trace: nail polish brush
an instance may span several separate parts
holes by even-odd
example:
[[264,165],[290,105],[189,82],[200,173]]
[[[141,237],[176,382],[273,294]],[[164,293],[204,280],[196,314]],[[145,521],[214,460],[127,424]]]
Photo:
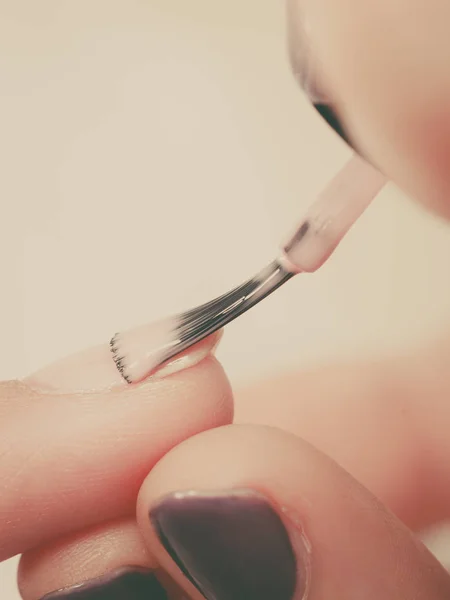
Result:
[[[386,183],[386,179],[373,167],[355,154],[342,170],[337,174],[319,195],[295,230],[282,245],[280,254],[271,264],[240,286],[212,301],[160,322],[157,326],[153,325],[146,331],[141,328],[116,334],[110,342],[112,356],[123,379],[132,385],[145,379],[167,362],[213,333],[222,328],[260,302],[296,275],[315,272],[325,263],[352,227]],[[148,346],[152,339],[152,347]]]

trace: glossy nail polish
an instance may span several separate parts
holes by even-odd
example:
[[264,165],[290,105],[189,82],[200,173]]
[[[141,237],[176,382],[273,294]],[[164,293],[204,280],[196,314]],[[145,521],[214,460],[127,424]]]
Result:
[[[57,361],[24,379],[24,383],[35,391],[50,394],[74,394],[98,392],[123,387],[128,385],[116,363],[116,358],[111,351],[110,344],[106,344],[88,349]],[[160,348],[167,340],[161,338],[161,328],[159,324],[141,326],[126,334],[128,345],[128,352],[132,357],[133,364],[143,373],[151,371],[152,359],[160,353]],[[152,375],[161,378],[192,367],[198,364],[214,351],[221,338],[221,332],[217,332],[170,361],[159,371]],[[138,381],[143,381],[146,376],[142,376]]]
[[113,573],[80,585],[58,591],[45,596],[42,600],[167,600],[166,593],[156,578],[153,572],[140,568],[124,568]]
[[184,574],[208,600],[291,600],[304,597],[307,583],[306,569],[299,568],[290,537],[280,516],[263,496],[252,491],[244,491],[219,494],[188,493],[172,495],[155,506],[150,513],[150,518],[163,546]]

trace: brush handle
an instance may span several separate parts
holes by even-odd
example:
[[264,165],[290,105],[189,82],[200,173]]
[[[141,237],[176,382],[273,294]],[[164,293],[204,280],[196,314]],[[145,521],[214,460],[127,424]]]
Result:
[[356,154],[338,174],[337,174],[319,196],[293,234],[283,246],[283,254],[281,261],[284,267],[295,273],[316,271],[327,261],[349,230],[359,218],[384,186],[387,180],[373,167]]

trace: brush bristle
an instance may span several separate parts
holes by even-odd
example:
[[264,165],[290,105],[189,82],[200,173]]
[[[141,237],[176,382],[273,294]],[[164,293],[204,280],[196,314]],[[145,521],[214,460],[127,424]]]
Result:
[[110,347],[113,359],[119,372],[124,380],[129,384],[133,383],[126,371],[125,364],[125,357],[121,355],[119,350],[120,344],[120,333],[116,333],[113,337],[110,342]]
[[111,354],[118,370],[125,381],[130,384],[138,383],[147,377],[170,357],[174,347],[178,345],[177,333],[178,327],[177,319],[167,319],[156,324],[133,329],[129,331],[115,334],[110,343]]
[[132,384],[143,380],[162,365],[222,328],[275,290],[292,277],[292,273],[285,271],[278,262],[274,262],[256,276],[240,286],[208,303],[157,324],[115,335],[110,342],[111,351],[117,368],[126,382]]

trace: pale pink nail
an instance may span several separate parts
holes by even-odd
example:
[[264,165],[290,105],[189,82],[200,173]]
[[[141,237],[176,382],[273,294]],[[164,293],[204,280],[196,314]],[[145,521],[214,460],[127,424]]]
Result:
[[[55,362],[26,378],[23,382],[34,389],[48,393],[83,393],[104,390],[111,388],[129,386],[117,368],[109,343],[91,348]],[[148,368],[148,376],[155,378],[165,377],[197,365],[209,355],[213,353],[221,338],[221,332],[217,332],[180,355],[173,358],[156,371]],[[157,324],[134,329],[128,337],[132,344],[133,354],[137,357],[141,356],[143,361],[148,363],[148,355],[158,354],[160,346],[163,341],[160,334],[161,327]],[[142,377],[141,382],[146,378]]]

